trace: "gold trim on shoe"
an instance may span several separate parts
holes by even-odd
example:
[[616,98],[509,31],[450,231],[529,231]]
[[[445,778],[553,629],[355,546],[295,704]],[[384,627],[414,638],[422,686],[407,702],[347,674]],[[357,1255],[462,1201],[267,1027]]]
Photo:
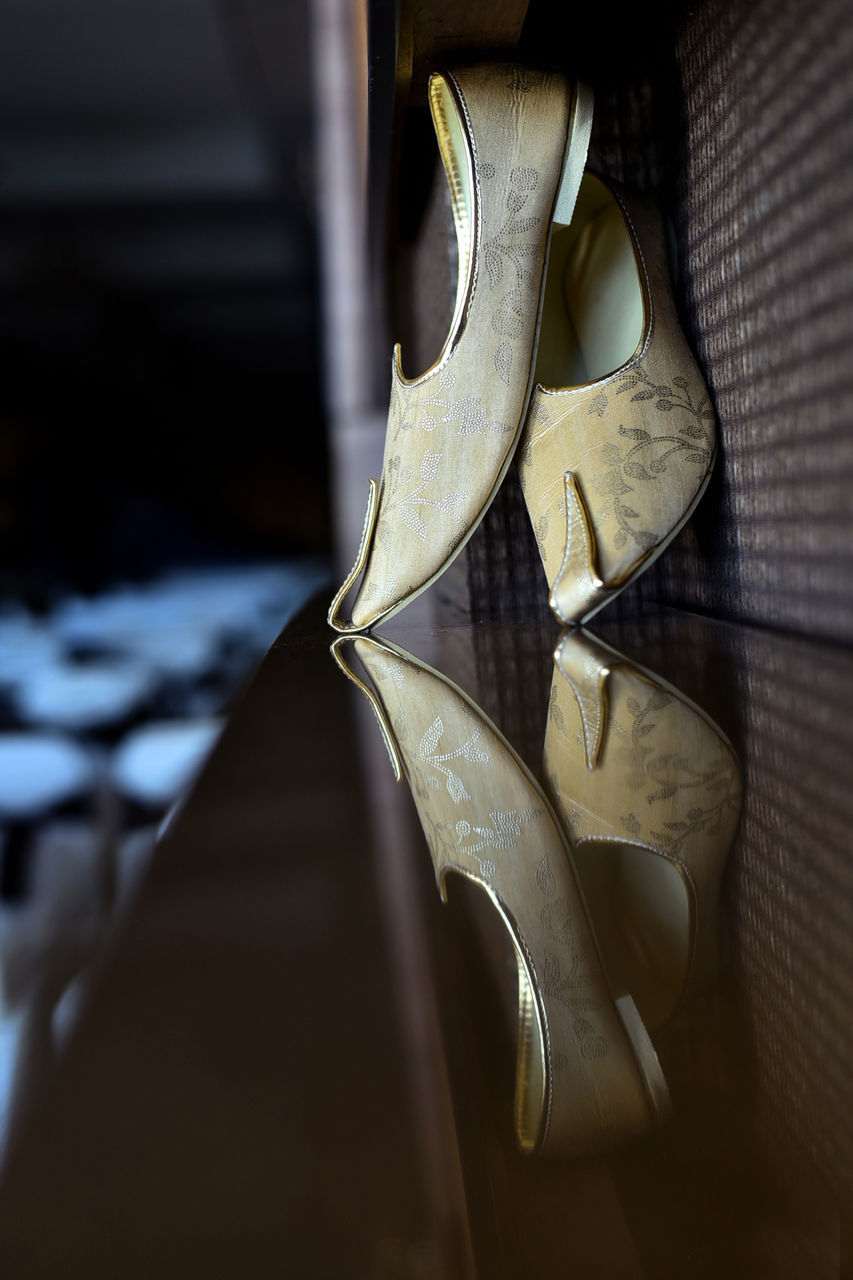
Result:
[[[592,97],[585,85],[570,86],[559,73],[532,71],[505,64],[485,64],[431,77],[430,102],[440,152],[448,179],[459,248],[459,273],[454,317],[439,358],[423,375],[406,377],[399,343],[393,351],[390,406],[383,467],[374,511],[357,558],[359,573],[347,577],[330,610],[329,623],[342,633],[363,631],[390,617],[429,587],[462,550],[487,510],[510,465],[530,401],[547,257],[555,210],[568,217],[581,179],[591,130]],[[338,617],[344,601],[360,575],[361,580],[348,622]]]
[[335,641],[334,658],[363,692],[370,692],[343,656],[345,644],[357,656],[375,691],[371,701],[386,743],[392,738],[423,827],[442,899],[450,873],[462,876],[485,892],[505,927],[515,953],[518,985],[518,1045],[515,1104],[516,1135],[522,1150],[574,1157],[603,1151],[650,1132],[668,1113],[668,1093],[656,1054],[630,995],[614,997],[576,878],[570,846],[541,787],[500,732],[475,703],[451,681],[392,643],[371,636]]
[[375,525],[378,500],[378,482],[374,477],[368,481],[369,487],[368,501],[359,548],[352,568],[331,603],[327,616],[327,622],[334,629],[343,634],[359,630],[341,622],[337,615],[343,601],[351,588],[360,575],[366,562]]
[[403,776],[401,763],[391,727],[384,714],[381,704],[373,692],[365,682],[361,680],[341,656],[341,648],[346,642],[346,637],[341,636],[330,646],[330,651],[339,669],[364,695],[372,709],[378,725],[382,739],[389,757],[395,781],[400,782]]
[[[460,126],[465,116],[464,100],[453,77],[434,74],[429,82],[429,102],[438,145],[448,183],[458,249],[457,290],[450,330],[436,364],[440,365],[458,342],[473,290],[475,253],[480,216],[480,201],[471,147]],[[394,351],[394,364],[401,381],[411,386],[415,383],[405,378],[402,372],[400,344],[396,344]],[[453,110],[449,114],[447,108],[452,102]],[[451,103],[446,97],[452,95]]]

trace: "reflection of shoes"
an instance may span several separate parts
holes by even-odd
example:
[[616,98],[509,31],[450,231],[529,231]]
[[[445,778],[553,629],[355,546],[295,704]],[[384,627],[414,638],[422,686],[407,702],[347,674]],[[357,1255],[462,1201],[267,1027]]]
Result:
[[658,212],[644,200],[612,188],[587,172],[582,182],[572,223],[553,235],[533,395],[519,451],[520,477],[548,579],[551,608],[564,623],[586,621],[653,562],[686,522],[705,490],[715,456],[715,423],[703,379],[680,328],[670,285],[664,229]]
[[566,632],[557,650],[544,755],[546,788],[572,842],[575,862],[614,990],[630,990],[644,1022],[653,1029],[665,1022],[686,995],[714,978],[718,957],[717,912],[721,877],[738,822],[741,799],[740,769],[732,748],[717,726],[680,693],[584,632]]
[[[448,180],[457,234],[459,270],[455,309],[449,335],[435,364],[418,378],[404,376],[399,345],[394,350],[391,397],[381,485],[373,480],[358,559],[329,609],[329,623],[339,631],[361,631],[396,612],[433,582],[461,549],[485,513],[510,463],[530,396],[532,366],[552,219],[569,221],[583,170],[591,123],[591,96],[581,85],[572,89],[562,76],[495,63],[433,76],[429,85],[432,116]],[[339,620],[339,609],[363,570],[364,576],[348,623]]]
[[[473,702],[451,682],[395,646],[369,637],[349,642],[338,640],[332,649],[340,666],[369,696],[398,774],[406,772],[428,843],[442,897],[447,876],[453,871],[485,890],[509,933],[517,957],[519,1018],[515,1113],[518,1140],[524,1150],[572,1156],[604,1150],[649,1131],[668,1111],[668,1093],[655,1052],[629,995],[614,1002],[574,875],[568,847],[544,793],[507,742]],[[370,677],[375,693],[347,667],[342,646],[350,643]]]

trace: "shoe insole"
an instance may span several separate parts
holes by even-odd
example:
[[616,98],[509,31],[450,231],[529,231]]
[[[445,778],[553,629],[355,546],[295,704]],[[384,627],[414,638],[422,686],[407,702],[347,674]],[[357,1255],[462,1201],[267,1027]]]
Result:
[[545,387],[571,387],[591,382],[614,372],[634,355],[642,339],[645,315],[641,282],[633,244],[621,210],[610,191],[591,174],[584,175],[571,225],[555,224],[552,234],[535,380]]
[[574,851],[575,863],[612,987],[617,995],[630,993],[647,1028],[658,1028],[670,1017],[680,997],[686,979],[690,940],[690,905],[687,886],[679,869],[656,851],[610,842],[592,840],[579,842]]

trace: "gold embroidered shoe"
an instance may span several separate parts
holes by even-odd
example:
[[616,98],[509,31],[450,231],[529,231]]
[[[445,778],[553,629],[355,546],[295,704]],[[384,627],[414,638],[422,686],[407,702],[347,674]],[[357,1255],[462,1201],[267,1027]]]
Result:
[[663,220],[652,204],[585,173],[570,226],[557,228],[553,235],[533,393],[519,451],[520,478],[548,580],[551,608],[563,623],[585,622],[649,566],[685,524],[707,486],[715,455],[715,420],[701,373],[680,329],[670,282]]
[[[630,996],[614,1000],[576,880],[567,841],[543,791],[500,732],[457,686],[395,645],[371,637],[336,641],[332,650],[340,667],[371,701],[398,779],[404,772],[410,784],[443,899],[448,875],[459,874],[484,889],[508,932],[517,958],[519,1020],[515,1110],[516,1132],[522,1150],[572,1157],[600,1152],[646,1133],[669,1113],[668,1093],[658,1059]],[[370,678],[372,689],[348,666],[348,653],[353,651]]]
[[[458,246],[458,284],[451,328],[437,362],[418,378],[405,375],[399,344],[393,352],[391,396],[381,484],[372,479],[361,543],[356,561],[329,609],[329,623],[340,632],[361,631],[392,615],[428,587],[457,555],[483,517],[511,461],[527,409],[551,224],[569,221],[583,172],[591,125],[591,95],[582,85],[570,86],[562,76],[497,63],[432,75],[429,90],[432,117],[450,189]],[[344,600],[363,573],[349,622],[338,617]]]
[[708,985],[718,971],[718,909],[721,877],[738,823],[742,796],[740,770],[733,748],[713,721],[671,686],[639,668],[589,634],[576,630],[566,633],[557,649],[544,751],[545,786],[572,844],[576,865],[614,990],[630,990],[645,1025],[655,1030],[670,1018],[687,994]]

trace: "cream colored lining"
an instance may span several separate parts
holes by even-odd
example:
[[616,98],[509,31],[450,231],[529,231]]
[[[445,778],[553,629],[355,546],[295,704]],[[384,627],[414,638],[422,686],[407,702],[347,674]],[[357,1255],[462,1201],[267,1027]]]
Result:
[[643,289],[632,238],[616,198],[600,180],[588,172],[583,179],[570,226],[555,223],[552,237],[535,379],[541,385],[554,388],[582,385],[607,376],[627,362],[641,345],[645,323]]

